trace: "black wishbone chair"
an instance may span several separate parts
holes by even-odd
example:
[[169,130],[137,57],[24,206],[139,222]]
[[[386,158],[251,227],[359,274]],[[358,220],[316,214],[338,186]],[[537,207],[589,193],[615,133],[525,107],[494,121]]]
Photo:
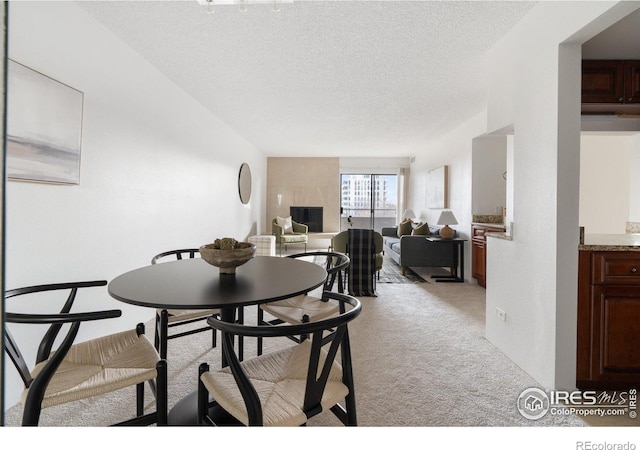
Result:
[[[198,386],[198,423],[216,425],[215,417],[230,415],[241,424],[252,426],[304,426],[309,419],[329,409],[346,425],[357,426],[354,385],[349,338],[347,324],[361,313],[361,304],[357,298],[342,293],[328,292],[323,294],[329,302],[337,302],[339,310],[338,315],[312,322],[274,326],[268,325],[252,326],[222,321],[214,317],[208,319],[208,324],[222,332],[223,351],[230,366],[216,372],[210,372],[208,363],[200,364]],[[233,339],[235,335],[266,338],[300,335],[310,336],[298,344],[240,362],[233,347]],[[325,330],[334,330],[329,336],[329,343],[325,342]],[[340,363],[336,360],[339,353]]]
[[[168,340],[174,339],[205,331],[212,333],[212,348],[216,348],[216,332],[203,322],[212,315],[218,315],[221,311],[217,309],[205,310],[177,310],[157,309],[155,321],[155,347],[163,359],[167,359]],[[168,260],[181,260],[184,258],[194,258],[199,255],[199,249],[178,249],[164,252],[154,256],[151,261],[152,264],[161,263]],[[185,331],[169,334],[170,329],[183,326],[194,323],[202,320],[203,326],[196,328],[192,328]]]
[[[50,325],[39,345],[34,368],[30,369],[9,330],[5,325],[5,350],[21,376],[25,387],[22,397],[23,409],[22,426],[38,425],[42,409],[119,390],[131,386],[136,386],[136,417],[115,425],[149,425],[155,423],[164,426],[167,422],[167,371],[166,362],[160,358],[153,345],[144,334],[144,325],[139,323],[135,330],[122,332],[74,344],[81,323],[105,319],[121,317],[121,310],[107,310],[92,312],[70,313],[79,289],[92,287],[105,286],[107,281],[97,281],[50,284],[13,289],[5,292],[5,299],[26,295],[35,296],[40,293],[50,293],[54,291],[70,291],[66,301],[58,313],[16,313],[5,311],[6,324],[25,324]],[[157,401],[154,412],[144,414],[144,385],[148,381]],[[54,349],[54,343],[63,326],[68,329],[59,346]],[[49,297],[43,297],[48,303]]]
[[[350,264],[350,259],[346,254],[329,251],[316,251],[289,255],[288,258],[296,258],[311,257],[324,266],[328,275],[319,297],[308,293],[291,298],[263,304],[258,307],[257,320],[259,325],[276,325],[284,323],[294,324],[320,320],[338,313],[338,305],[334,302],[328,302],[321,293],[333,290],[334,285],[337,279],[338,292],[343,292],[342,274]],[[257,347],[257,355],[262,354],[262,339],[258,336]],[[297,342],[304,339],[305,335],[299,336],[289,336],[289,338]],[[274,318],[267,320],[264,315],[265,312]],[[324,258],[324,262],[316,260]]]

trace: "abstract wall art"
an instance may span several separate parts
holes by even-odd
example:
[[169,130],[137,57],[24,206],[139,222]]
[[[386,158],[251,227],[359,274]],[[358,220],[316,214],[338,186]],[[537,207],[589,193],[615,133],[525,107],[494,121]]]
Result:
[[426,175],[426,200],[428,208],[437,209],[443,209],[448,207],[448,167],[447,165],[428,171]]
[[80,184],[80,161],[82,134],[83,93],[14,61],[9,60],[8,69],[7,110],[7,178],[11,180],[30,181],[63,184]]

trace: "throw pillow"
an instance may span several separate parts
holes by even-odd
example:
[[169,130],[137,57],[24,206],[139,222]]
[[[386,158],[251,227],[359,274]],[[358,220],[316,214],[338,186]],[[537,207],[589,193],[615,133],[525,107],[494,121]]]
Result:
[[276,219],[276,223],[283,228],[283,233],[286,234],[292,234],[293,232],[292,222],[292,218],[293,217],[289,216],[285,218],[277,216]]
[[406,219],[398,225],[398,237],[400,237],[404,235],[411,235],[413,226],[411,219]]
[[413,230],[411,234],[414,235],[430,235],[430,230],[427,222],[420,222]]

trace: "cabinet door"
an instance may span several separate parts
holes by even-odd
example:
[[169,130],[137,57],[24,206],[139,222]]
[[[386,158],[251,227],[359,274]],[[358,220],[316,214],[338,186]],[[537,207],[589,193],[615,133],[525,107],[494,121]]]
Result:
[[637,386],[640,382],[640,333],[638,333],[638,324],[640,324],[640,286],[620,286],[598,285],[593,287],[592,303],[593,311],[592,317],[591,350],[591,380],[601,382],[611,382],[619,386]]
[[477,279],[479,286],[486,287],[485,279],[486,275],[486,253],[485,242],[481,240],[473,239],[472,242],[472,276]]
[[624,100],[624,62],[615,60],[582,60],[582,103],[622,103]]
[[625,103],[640,103],[640,61],[627,61],[625,64],[625,74],[624,79],[625,87],[624,91],[625,95]]

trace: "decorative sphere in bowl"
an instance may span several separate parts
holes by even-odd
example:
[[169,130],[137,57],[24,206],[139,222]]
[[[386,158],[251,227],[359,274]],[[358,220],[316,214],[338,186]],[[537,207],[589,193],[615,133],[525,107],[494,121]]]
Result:
[[202,259],[213,266],[218,267],[221,273],[234,274],[237,267],[242,265],[249,261],[254,256],[256,249],[256,245],[248,242],[237,242],[234,248],[228,249],[220,249],[215,243],[211,244],[205,244],[199,248]]

